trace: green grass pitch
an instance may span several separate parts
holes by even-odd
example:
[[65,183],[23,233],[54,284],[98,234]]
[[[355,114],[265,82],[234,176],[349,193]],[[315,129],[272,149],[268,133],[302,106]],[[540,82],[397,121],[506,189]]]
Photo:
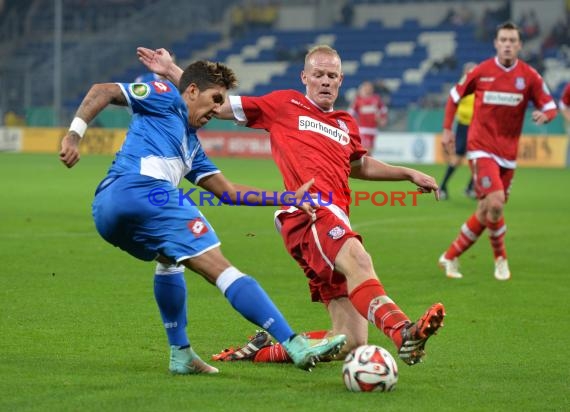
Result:
[[[425,363],[411,368],[399,361],[400,377],[395,393],[352,394],[344,390],[339,362],[321,364],[310,374],[287,364],[224,363],[218,376],[171,377],[167,370],[168,346],[152,293],[154,263],[139,262],[102,241],[94,229],[90,208],[93,191],[109,165],[111,157],[86,155],[72,171],[62,166],[55,155],[0,154],[0,254],[3,260],[0,281],[0,411],[132,411],[415,411],[523,411],[568,410],[570,406],[570,362],[568,354],[570,278],[569,274],[570,170],[518,169],[511,198],[506,208],[507,233],[506,242],[513,279],[502,284],[493,278],[492,252],[486,235],[462,257],[463,280],[447,280],[435,263],[476,205],[462,195],[468,169],[461,168],[451,182],[450,201],[436,203],[431,195],[419,197],[417,206],[376,207],[368,203],[352,208],[351,221],[362,235],[387,292],[413,320],[433,302],[442,301],[448,310],[444,329],[428,342]],[[298,331],[328,328],[327,314],[320,305],[310,303],[304,276],[286,252],[272,222],[273,208],[235,207],[202,207],[220,237],[225,255],[243,271],[257,278]],[[242,343],[256,329],[232,310],[218,290],[193,273],[187,272],[189,295],[189,333],[195,349],[205,358],[227,346]],[[217,163],[233,181],[270,189],[281,189],[281,180],[272,161],[217,159]],[[353,190],[414,190],[411,184],[352,182]],[[395,356],[395,349],[385,337],[371,327],[371,342],[385,347]],[[419,166],[440,179],[443,166]]]

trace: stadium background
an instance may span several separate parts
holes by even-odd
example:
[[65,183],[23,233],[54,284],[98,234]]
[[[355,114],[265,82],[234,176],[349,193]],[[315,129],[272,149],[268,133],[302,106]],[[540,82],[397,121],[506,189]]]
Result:
[[[523,59],[534,65],[543,76],[557,101],[566,82],[570,80],[568,34],[568,2],[564,0],[458,1],[332,1],[213,0],[204,5],[197,1],[133,0],[4,0],[0,17],[0,117],[4,127],[0,131],[0,151],[56,151],[61,132],[50,128],[67,126],[84,94],[92,83],[112,81],[129,82],[145,70],[134,55],[137,45],[167,48],[175,53],[181,65],[200,57],[228,63],[238,74],[241,94],[263,94],[275,88],[301,89],[299,75],[305,50],[312,44],[326,43],[336,48],[342,56],[345,78],[337,108],[346,108],[363,80],[373,81],[389,106],[389,123],[375,149],[375,154],[393,162],[443,163],[439,140],[445,102],[449,88],[460,76],[463,63],[470,61],[478,62],[493,55],[492,39],[495,25],[510,18],[520,24],[524,33]],[[551,123],[537,128],[529,119],[525,122],[521,147],[521,165],[564,167],[568,164],[568,140],[561,115]],[[212,121],[200,134],[212,155],[269,157],[269,148],[266,137],[237,127],[230,122]],[[119,146],[130,116],[124,108],[108,108],[94,121],[84,143],[86,153],[113,153]]]

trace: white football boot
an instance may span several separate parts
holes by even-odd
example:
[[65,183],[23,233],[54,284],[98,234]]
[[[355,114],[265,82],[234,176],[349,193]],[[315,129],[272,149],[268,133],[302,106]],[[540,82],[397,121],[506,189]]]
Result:
[[439,266],[445,270],[446,275],[448,278],[457,279],[463,278],[463,275],[459,271],[459,262],[458,258],[451,259],[447,259],[444,252],[440,257],[438,262]]
[[509,280],[511,278],[511,274],[509,268],[507,259],[506,259],[502,257],[498,257],[495,261],[495,267],[494,276],[497,280],[506,281],[504,280]]

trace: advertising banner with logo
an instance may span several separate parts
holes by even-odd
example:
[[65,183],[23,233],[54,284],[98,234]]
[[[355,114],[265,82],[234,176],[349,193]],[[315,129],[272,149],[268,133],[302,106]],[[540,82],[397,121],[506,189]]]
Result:
[[[446,160],[441,145],[441,135],[426,133],[380,133],[375,142],[373,156],[383,161],[394,163],[439,164],[445,164]],[[205,151],[213,157],[271,158],[271,148],[268,133],[244,129],[244,131],[225,131],[199,130],[198,135]],[[523,135],[520,140],[517,165],[523,167],[543,167],[562,168],[570,166],[570,146],[569,137],[565,135]],[[67,130],[63,128],[31,128],[5,127],[0,129],[0,151],[39,153],[57,153],[60,148],[60,142]],[[81,144],[81,154],[97,154],[112,155],[119,150],[124,140],[127,129],[89,128]]]
[[18,128],[7,127],[9,128],[0,128],[0,152],[5,151],[10,151],[17,152],[21,151],[22,143],[22,129]]
[[[23,128],[19,129],[21,133],[21,144],[20,149],[23,152],[36,153],[57,153],[60,149],[60,142],[62,138],[66,133],[68,129],[49,128]],[[81,142],[80,150],[82,154],[106,154],[111,155],[117,152],[120,148],[122,144],[126,133],[126,129],[115,129],[89,128]]]
[[391,163],[410,163],[433,164],[435,161],[435,154],[434,143],[435,139],[434,134],[422,133],[386,133],[382,132],[376,137],[373,152],[373,156],[383,161]]
[[524,167],[539,167],[562,168],[567,167],[569,140],[567,136],[530,136],[526,135],[521,137],[519,144],[517,165]]
[[[517,163],[517,167],[537,167],[560,168],[567,167],[569,144],[569,138],[564,135],[523,135],[520,139],[519,143]],[[441,144],[441,135],[437,135],[435,140],[436,148],[436,163],[446,163],[445,156]]]
[[[242,131],[216,131],[198,130],[198,136],[206,152],[211,156],[271,158],[271,150],[268,133],[264,132],[252,131],[245,129]],[[0,128],[0,151],[8,150],[35,153],[55,153],[59,152],[61,139],[68,129],[47,128]],[[112,155],[120,149],[126,134],[126,129],[89,128],[81,142],[81,154],[101,154]]]
[[212,131],[200,130],[198,135],[204,149],[208,155],[214,157],[218,156],[233,157],[260,158],[271,158],[271,149],[269,135],[265,132],[256,132],[246,130],[242,132],[234,131]]

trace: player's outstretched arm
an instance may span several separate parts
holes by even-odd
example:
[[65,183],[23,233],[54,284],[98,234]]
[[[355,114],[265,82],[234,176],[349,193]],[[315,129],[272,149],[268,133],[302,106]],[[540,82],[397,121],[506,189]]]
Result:
[[540,125],[548,123],[551,120],[556,116],[557,112],[556,110],[549,110],[545,112],[543,112],[539,110],[534,110],[532,113],[532,118],[535,123],[535,124]]
[[101,83],[93,85],[81,103],[70,126],[69,130],[62,140],[61,145],[61,149],[59,155],[60,159],[65,166],[69,168],[73,167],[80,160],[79,143],[85,132],[89,123],[106,107],[110,104],[127,106],[127,101],[120,88],[117,84],[111,83]]
[[[169,52],[165,48],[160,48],[155,50],[143,47],[137,47],[137,55],[140,61],[151,71],[161,76],[166,78],[177,86],[182,75],[183,71],[173,60]],[[224,120],[236,120],[228,98],[226,100],[217,112],[215,116],[216,118]]]
[[453,101],[452,97],[449,95],[446,105],[444,117],[442,138],[441,143],[445,152],[449,154],[453,154],[455,150],[455,136],[451,129],[452,125],[457,109],[457,103]]
[[439,201],[440,198],[439,193],[439,187],[434,177],[430,176],[419,171],[414,169],[410,169],[411,176],[409,180],[416,185],[419,192],[425,193],[429,193],[433,192],[436,200]]
[[309,189],[314,184],[314,179],[312,179],[301,186],[294,192],[287,192],[269,191],[245,185],[234,183],[228,180],[221,172],[207,177],[201,180],[198,185],[214,195],[224,203],[254,206],[276,206],[281,205],[290,206],[294,206],[312,216],[315,212],[318,205],[315,199],[316,195],[309,194]]
[[434,178],[417,170],[405,167],[391,165],[368,156],[363,156],[360,162],[354,163],[352,167],[350,177],[363,180],[380,181],[402,181],[407,180],[417,185],[419,192],[426,193],[434,192],[436,199],[439,200],[438,186]]
[[455,135],[452,130],[448,129],[443,129],[441,143],[444,150],[448,155],[455,153]]
[[180,67],[176,65],[168,51],[164,48],[160,48],[155,50],[143,47],[137,47],[137,55],[140,61],[151,71],[170,80],[174,84],[178,85],[180,79],[183,71]]

